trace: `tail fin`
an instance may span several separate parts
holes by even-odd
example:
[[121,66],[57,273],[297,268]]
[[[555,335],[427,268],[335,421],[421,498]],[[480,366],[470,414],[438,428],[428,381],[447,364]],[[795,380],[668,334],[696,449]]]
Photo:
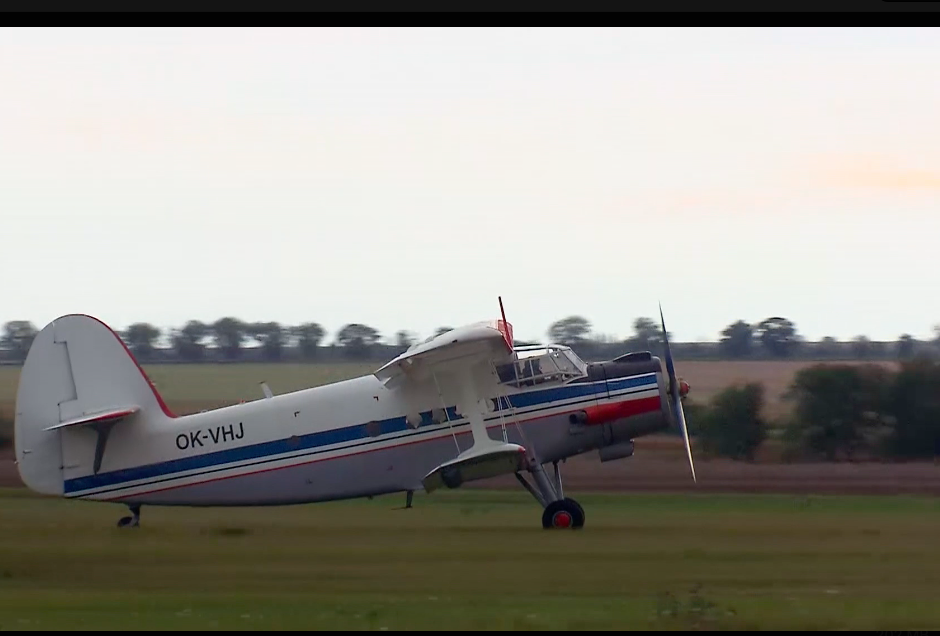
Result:
[[147,422],[175,417],[122,341],[109,327],[97,319],[83,315],[66,315],[45,326],[35,338],[21,371],[17,395],[14,430],[17,465],[20,477],[30,489],[44,494],[61,495],[65,479],[99,472],[112,427],[136,427],[145,418]]

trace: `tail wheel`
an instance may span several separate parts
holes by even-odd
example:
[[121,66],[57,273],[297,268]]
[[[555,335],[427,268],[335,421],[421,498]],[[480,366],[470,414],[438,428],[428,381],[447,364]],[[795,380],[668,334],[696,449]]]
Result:
[[543,529],[578,529],[584,526],[585,518],[585,514],[583,509],[574,499],[565,498],[551,503],[543,510],[542,521]]

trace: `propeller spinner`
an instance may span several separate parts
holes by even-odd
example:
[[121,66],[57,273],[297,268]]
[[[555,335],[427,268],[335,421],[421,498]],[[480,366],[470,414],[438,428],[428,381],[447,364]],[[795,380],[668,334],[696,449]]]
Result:
[[687,426],[681,399],[688,391],[688,384],[683,381],[681,388],[682,393],[680,396],[680,383],[676,377],[674,365],[669,344],[661,306],[660,303],[660,310],[664,344],[666,366],[669,379],[669,386],[672,399],[672,406],[676,420],[678,421],[682,432],[694,483],[696,480]]

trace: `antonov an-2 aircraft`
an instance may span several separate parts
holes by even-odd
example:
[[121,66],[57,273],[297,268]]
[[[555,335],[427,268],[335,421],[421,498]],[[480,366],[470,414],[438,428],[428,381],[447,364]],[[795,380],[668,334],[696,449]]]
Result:
[[[174,416],[121,339],[101,321],[85,315],[64,315],[44,327],[32,344],[20,375],[15,416],[15,451],[19,474],[28,488],[46,495],[127,504],[132,514],[119,520],[119,527],[138,527],[141,505],[204,506],[253,506],[295,504],[405,493],[408,508],[414,492],[458,487],[470,481],[512,473],[543,507],[543,528],[582,528],[586,517],[580,504],[564,495],[558,462],[597,449],[601,462],[633,455],[635,438],[678,425],[683,435],[694,482],[695,475],[682,403],[689,386],[677,379],[667,339],[665,343],[666,374],[659,358],[644,352],[627,354],[611,361],[586,364],[567,346],[516,347],[500,301],[502,319],[461,327],[420,342],[370,375],[275,396],[264,383],[262,399],[184,416]],[[553,463],[552,479],[543,467]]]

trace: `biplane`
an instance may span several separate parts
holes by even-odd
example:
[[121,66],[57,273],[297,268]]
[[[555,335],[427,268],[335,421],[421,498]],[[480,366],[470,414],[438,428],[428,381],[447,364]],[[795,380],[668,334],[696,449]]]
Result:
[[677,426],[682,433],[694,482],[695,475],[682,401],[690,387],[676,376],[661,309],[666,364],[648,352],[629,353],[609,361],[586,363],[566,345],[516,346],[500,297],[501,318],[457,328],[415,344],[372,374],[275,396],[265,382],[256,400],[180,416],[172,412],[119,336],[100,320],[84,315],[65,315],[45,326],[35,338],[21,372],[16,401],[15,448],[17,467],[23,482],[35,492],[72,499],[114,502],[129,507],[131,515],[120,518],[119,527],[139,527],[141,506],[261,506],[299,504],[403,493],[410,509],[414,493],[456,488],[473,481],[512,473],[543,509],[543,528],[581,528],[585,522],[584,509],[564,493],[559,462],[595,450],[603,462],[632,456],[636,438]]

